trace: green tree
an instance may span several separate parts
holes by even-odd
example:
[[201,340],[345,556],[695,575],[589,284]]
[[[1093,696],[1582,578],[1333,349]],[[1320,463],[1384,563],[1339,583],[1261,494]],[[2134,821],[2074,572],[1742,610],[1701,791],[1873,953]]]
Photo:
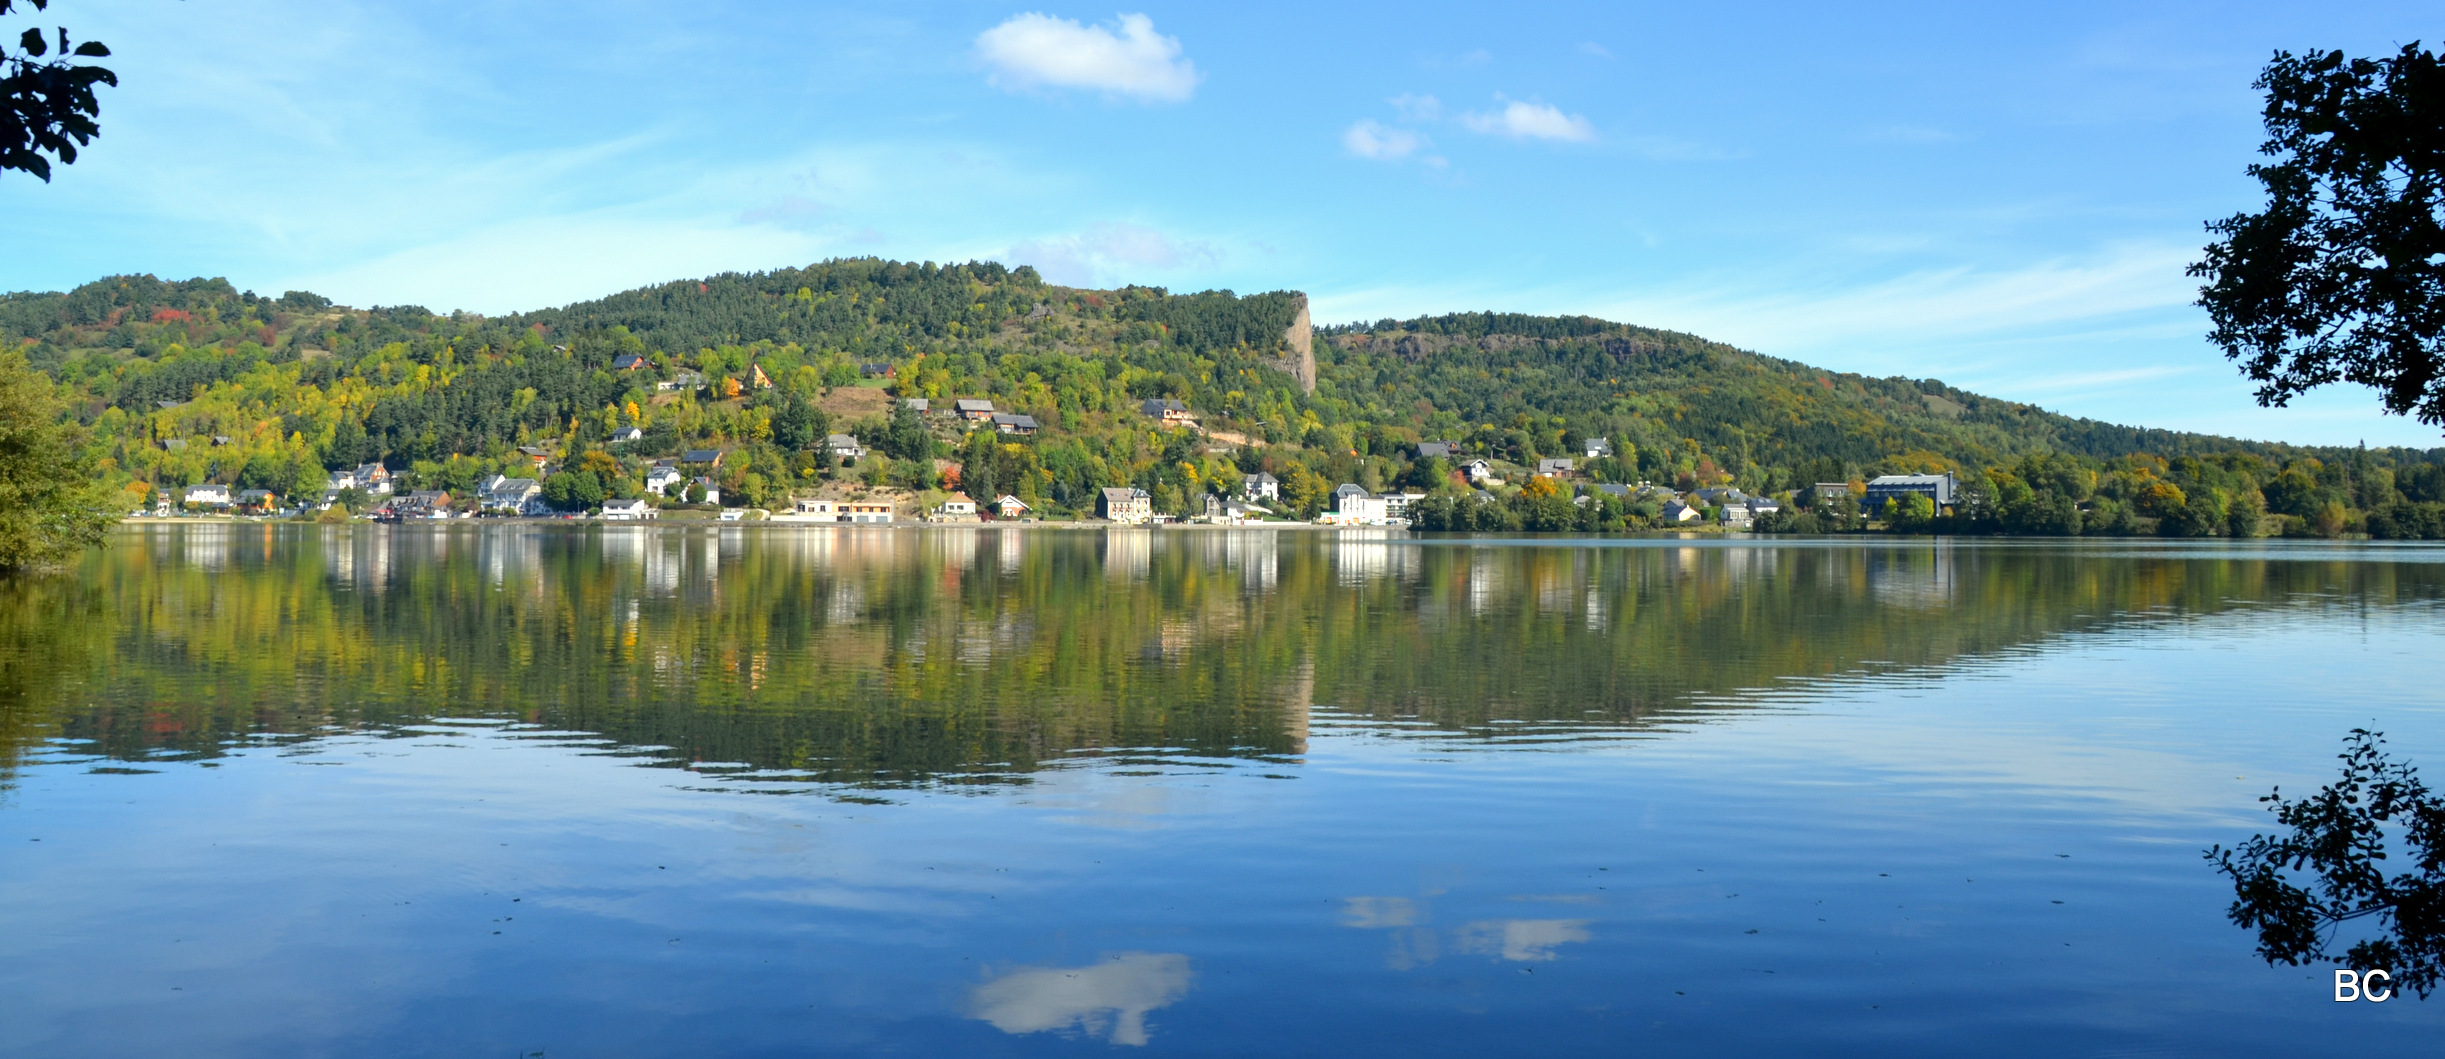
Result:
[[785,399],[781,408],[772,418],[773,440],[783,449],[792,451],[803,450],[822,441],[829,429],[828,418],[795,392]]
[[64,420],[64,411],[48,378],[32,370],[21,353],[0,353],[0,572],[58,563],[99,541],[116,519],[94,461],[84,450],[84,432]]
[[930,461],[935,455],[934,438],[922,419],[922,414],[903,403],[894,408],[889,425],[882,442],[882,447],[893,456],[901,460]]
[[2445,199],[2445,66],[2415,42],[2390,59],[2347,59],[2339,50],[2298,56],[2279,51],[2253,86],[2268,93],[2263,118],[2270,137],[2260,150],[2277,161],[2248,167],[2268,192],[2267,208],[2209,224],[2218,239],[2189,273],[2210,279],[2199,300],[2214,324],[2210,337],[2259,386],[2258,403],[2277,407],[2309,389],[2341,380],[2377,388],[2385,411],[2445,425]]

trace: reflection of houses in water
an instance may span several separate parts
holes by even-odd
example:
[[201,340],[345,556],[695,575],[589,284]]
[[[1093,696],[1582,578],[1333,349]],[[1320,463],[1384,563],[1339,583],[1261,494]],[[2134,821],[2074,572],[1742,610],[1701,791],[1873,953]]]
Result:
[[1270,592],[1278,584],[1281,531],[1269,530],[1243,530],[1239,531],[1221,531],[1226,568],[1238,569],[1244,592],[1255,594]]
[[379,525],[365,526],[362,534],[353,534],[361,558],[351,582],[357,588],[379,593],[387,589],[392,574],[394,537],[397,531],[394,527]]
[[1405,572],[1415,556],[1415,549],[1394,547],[1390,544],[1393,530],[1346,528],[1334,531],[1332,557],[1336,580],[1342,585],[1357,586]]
[[1466,578],[1466,592],[1467,608],[1472,616],[1481,616],[1495,605],[1496,601],[1508,594],[1508,577],[1496,560],[1502,553],[1498,549],[1476,548],[1469,555]]
[[522,529],[510,528],[481,533],[476,542],[478,558],[490,583],[497,588],[505,586],[512,577],[521,582],[539,582],[542,576],[541,543],[538,534]]
[[229,523],[199,522],[183,528],[182,557],[184,564],[191,568],[217,573],[227,569],[232,543]]
[[668,597],[676,594],[683,577],[684,552],[682,548],[683,540],[678,534],[657,531],[644,539],[641,551],[642,577],[645,594],[657,597]]
[[391,564],[392,529],[386,526],[359,524],[321,527],[321,539],[326,562],[326,575],[329,580],[356,590],[380,591],[386,586]]
[[1144,579],[1150,571],[1154,530],[1115,527],[1102,532],[1102,566],[1106,576],[1135,581]]
[[998,567],[1001,574],[1005,576],[1017,575],[1021,567],[1024,550],[1024,532],[1013,529],[997,529],[989,532],[997,550]]
[[1940,540],[1925,548],[1869,550],[1864,555],[1868,585],[1873,598],[1886,605],[1926,609],[1949,607],[1954,602],[1957,589],[1956,552],[1952,541]]
[[1307,752],[1314,705],[1314,663],[1311,659],[1302,661],[1285,684],[1282,696],[1283,724],[1292,754],[1303,754]]

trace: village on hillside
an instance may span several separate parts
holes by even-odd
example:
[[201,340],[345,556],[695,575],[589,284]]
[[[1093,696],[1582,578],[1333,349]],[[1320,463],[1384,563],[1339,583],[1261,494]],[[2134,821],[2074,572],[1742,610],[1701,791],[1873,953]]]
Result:
[[[571,466],[555,444],[519,446],[521,475],[488,474],[471,490],[401,489],[402,476],[378,461],[333,470],[318,493],[282,496],[268,489],[199,483],[131,514],[149,518],[221,517],[398,522],[506,518],[626,522],[671,519],[805,524],[1058,523],[1410,527],[1421,504],[1438,493],[1453,503],[1491,503],[1524,493],[1580,507],[1609,503],[1655,529],[1748,531],[1794,504],[1866,519],[1922,496],[1931,511],[1944,512],[1954,503],[1957,481],[1951,473],[1879,476],[1865,481],[1818,483],[1801,495],[1752,495],[1735,486],[1594,481],[1584,468],[1615,456],[1609,439],[1585,438],[1580,457],[1541,457],[1532,465],[1507,462],[1453,441],[1419,441],[1407,455],[1419,466],[1438,468],[1445,485],[1433,493],[1412,487],[1388,490],[1347,482],[1330,487],[1321,505],[1302,504],[1271,471],[1254,470],[1218,483],[1182,509],[1161,510],[1148,490],[1128,485],[1098,489],[1089,510],[1055,511],[1041,498],[1006,492],[980,499],[963,490],[964,466],[953,459],[934,459],[937,489],[914,489],[857,473],[876,456],[855,434],[828,433],[812,451],[839,474],[816,490],[794,494],[786,508],[752,508],[723,488],[727,447],[687,449],[670,456],[625,458],[608,454],[645,441],[643,429],[621,427],[575,461],[598,480],[635,470],[636,496],[557,494],[546,485]],[[902,398],[894,414],[915,418],[955,453],[978,433],[1024,441],[1042,429],[1034,416],[998,409],[991,400]],[[1206,434],[1195,411],[1179,399],[1155,398],[1137,407],[1151,430],[1193,433],[1208,452],[1229,456],[1260,450],[1265,443],[1234,434]],[[658,386],[678,390],[705,385],[702,377],[683,372]],[[866,365],[869,375],[888,376],[890,365]],[[757,371],[749,385],[770,385]]]

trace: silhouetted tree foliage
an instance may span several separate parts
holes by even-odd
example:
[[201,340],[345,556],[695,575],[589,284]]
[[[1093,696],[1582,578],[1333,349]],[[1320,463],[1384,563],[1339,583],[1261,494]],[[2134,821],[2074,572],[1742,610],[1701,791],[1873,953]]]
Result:
[[[21,33],[15,54],[0,44],[0,169],[20,169],[49,182],[52,156],[62,164],[73,164],[80,149],[98,135],[96,85],[117,85],[115,73],[97,65],[73,63],[72,57],[101,58],[112,53],[98,41],[73,42],[65,28],[58,28],[54,39],[41,28],[28,28]],[[0,16],[13,13],[18,0],[0,0]],[[22,0],[38,11],[47,10],[49,0]]]
[[[2256,835],[2236,848],[2211,847],[2204,855],[2234,882],[2236,898],[2227,913],[2236,924],[2258,932],[2257,953],[2271,964],[2339,963],[2362,969],[2383,969],[2424,999],[2445,975],[2445,804],[2418,779],[2415,767],[2386,758],[2382,734],[2355,728],[2347,739],[2342,778],[2309,797],[2288,801],[2276,790],[2261,799],[2292,832],[2282,836]],[[2369,920],[2375,929],[2339,954],[2333,952],[2340,923]],[[2401,841],[2406,870],[2387,874],[2388,839]]]
[[2347,59],[2338,51],[2302,55],[2279,52],[2254,85],[2267,93],[2264,121],[2271,138],[2260,149],[2277,160],[2248,168],[2269,193],[2263,212],[2238,214],[2207,226],[2219,238],[2189,273],[2211,279],[2199,299],[2215,325],[2210,337],[2256,382],[2261,405],[2281,406],[2303,391],[2341,380],[2375,387],[2387,412],[2445,425],[2445,382],[2440,381],[2441,336],[2445,336],[2445,212],[2439,181],[2445,174],[2445,68],[2415,42],[2390,59]]

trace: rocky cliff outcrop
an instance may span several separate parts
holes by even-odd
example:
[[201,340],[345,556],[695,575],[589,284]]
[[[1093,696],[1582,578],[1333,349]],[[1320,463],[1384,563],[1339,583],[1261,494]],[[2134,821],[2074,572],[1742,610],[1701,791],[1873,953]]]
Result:
[[1296,378],[1305,392],[1314,393],[1317,380],[1317,368],[1313,350],[1313,333],[1307,297],[1301,293],[1296,295],[1296,313],[1283,335],[1284,353],[1277,358],[1277,364],[1282,370]]

